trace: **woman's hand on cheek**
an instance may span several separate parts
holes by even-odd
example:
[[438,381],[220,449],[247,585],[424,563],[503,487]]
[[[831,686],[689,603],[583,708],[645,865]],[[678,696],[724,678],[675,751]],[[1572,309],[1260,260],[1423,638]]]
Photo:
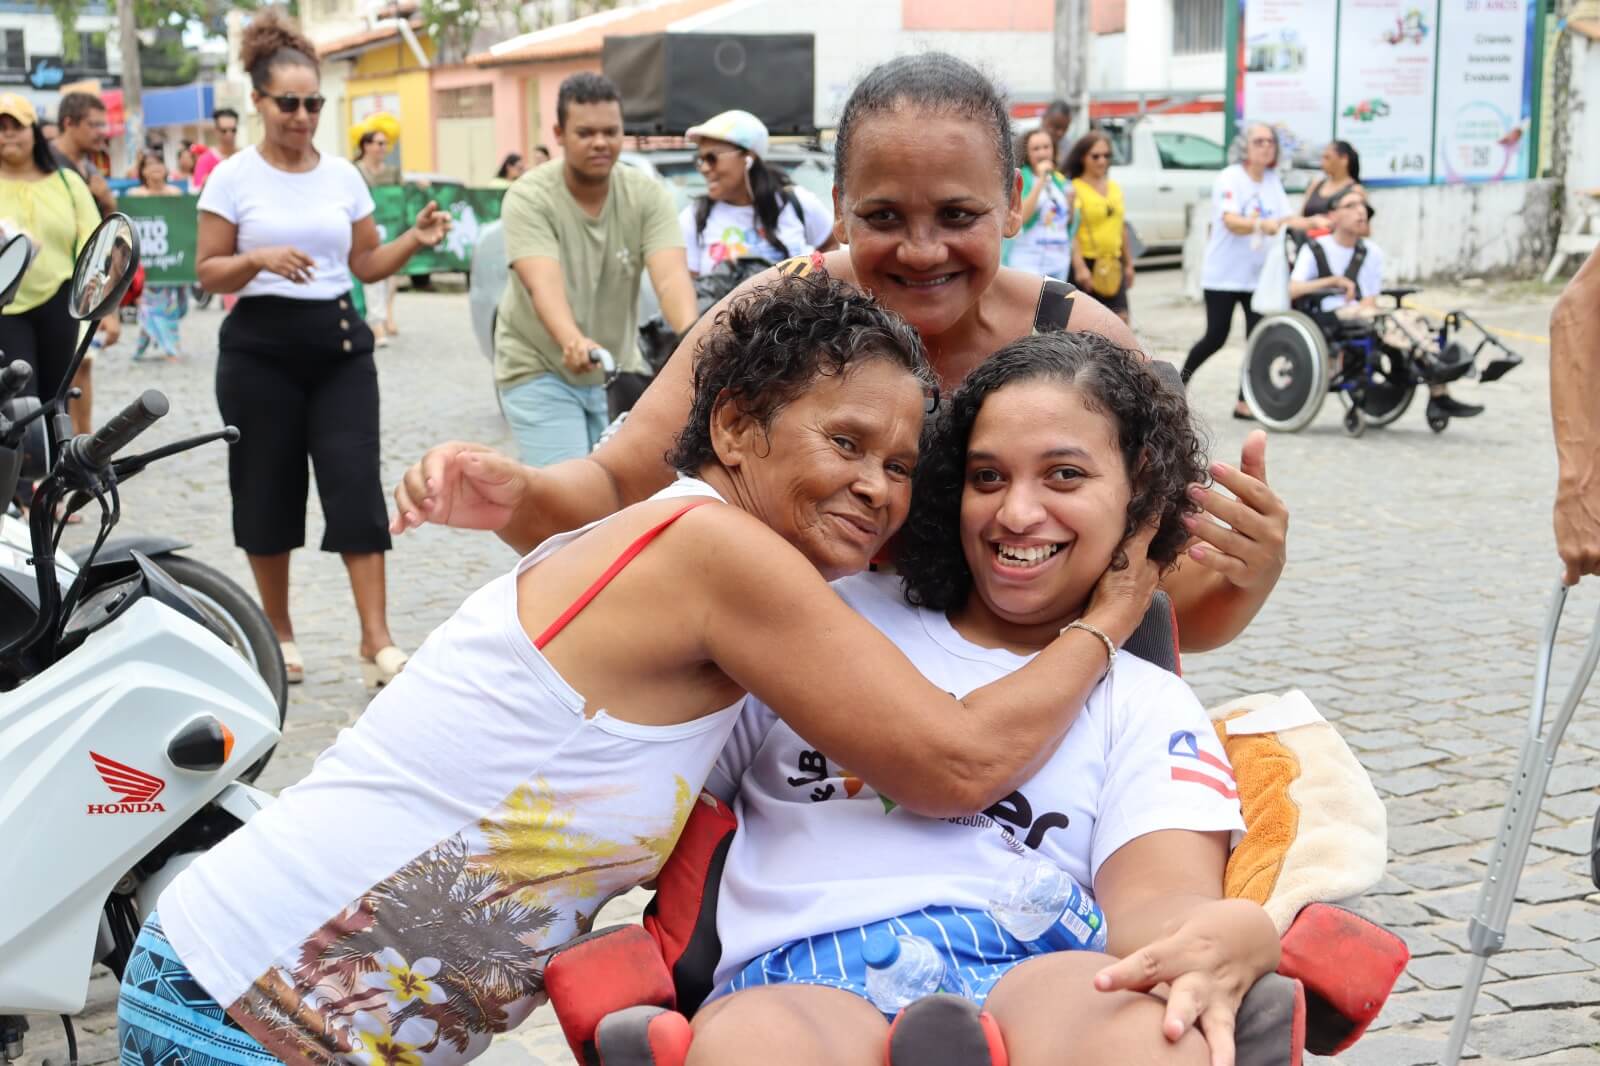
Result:
[[1120,648],[1132,635],[1148,610],[1152,596],[1159,583],[1161,568],[1147,558],[1147,551],[1157,528],[1154,524],[1147,524],[1126,540],[1121,548],[1127,559],[1127,566],[1120,570],[1108,568],[1096,583],[1082,620],[1101,628]]
[[1248,900],[1213,900],[1194,907],[1174,933],[1145,947],[1101,971],[1094,980],[1097,990],[1150,992],[1165,984],[1167,1005],[1162,1024],[1163,1037],[1174,1044],[1192,1028],[1198,1028],[1209,1046],[1211,1066],[1233,1066],[1235,1059],[1234,1035],[1239,1004],[1258,978],[1276,968],[1279,954],[1275,929],[1260,907]]
[[1256,591],[1271,590],[1285,564],[1288,511],[1284,503],[1269,487],[1266,478],[1266,434],[1259,430],[1251,432],[1243,445],[1239,468],[1218,462],[1210,466],[1216,484],[1228,490],[1232,496],[1196,484],[1189,487],[1190,496],[1201,505],[1203,513],[1185,518],[1185,526],[1193,539],[1185,552],[1190,559],[1216,572],[1241,589]]

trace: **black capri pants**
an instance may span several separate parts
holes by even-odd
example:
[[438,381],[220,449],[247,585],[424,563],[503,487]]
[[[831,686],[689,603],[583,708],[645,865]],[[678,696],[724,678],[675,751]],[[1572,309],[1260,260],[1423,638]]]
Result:
[[81,323],[69,314],[69,302],[71,283],[70,278],[44,303],[25,312],[0,315],[0,349],[5,363],[20,358],[35,371],[25,392],[49,400],[58,392],[81,335]]
[[229,474],[236,545],[252,555],[278,555],[304,545],[309,458],[327,524],[320,548],[333,553],[385,552],[392,546],[380,474],[379,397],[372,332],[354,309],[348,294],[334,300],[305,300],[270,296],[242,297],[221,325],[216,387],[219,407],[224,420],[240,429],[241,439],[229,449]]
[[[1225,344],[1230,333],[1235,306],[1243,308],[1246,322],[1246,337],[1251,334],[1262,316],[1251,308],[1250,301],[1253,293],[1249,291],[1231,291],[1207,289],[1203,291],[1206,316],[1206,333],[1190,350],[1181,371],[1182,380],[1187,383],[1200,366]],[[1238,393],[1238,399],[1243,400],[1242,386]]]

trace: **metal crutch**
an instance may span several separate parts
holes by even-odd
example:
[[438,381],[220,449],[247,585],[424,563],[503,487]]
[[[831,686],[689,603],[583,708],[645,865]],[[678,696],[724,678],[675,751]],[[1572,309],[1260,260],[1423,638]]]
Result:
[[1507,924],[1558,746],[1600,660],[1600,611],[1575,680],[1547,733],[1543,731],[1550,667],[1556,637],[1568,589],[1559,577],[1545,624],[1535,677],[1532,706],[1520,760],[1468,932],[1471,957],[1444,1057],[1445,1066],[1456,1066],[1466,1041],[1488,957],[1503,948]]

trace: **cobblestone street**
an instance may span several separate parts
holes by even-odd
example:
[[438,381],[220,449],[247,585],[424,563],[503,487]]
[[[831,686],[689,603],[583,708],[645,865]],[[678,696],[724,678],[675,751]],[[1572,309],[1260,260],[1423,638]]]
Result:
[[[1419,400],[1394,426],[1348,440],[1332,399],[1312,427],[1269,441],[1268,477],[1292,510],[1288,567],[1269,605],[1242,638],[1223,651],[1186,660],[1186,675],[1207,705],[1238,695],[1299,687],[1342,730],[1388,804],[1390,840],[1389,874],[1355,907],[1405,937],[1415,955],[1376,1029],[1338,1061],[1346,1066],[1419,1066],[1439,1061],[1465,965],[1466,926],[1524,733],[1540,629],[1558,570],[1549,514],[1556,476],[1548,413],[1548,349],[1543,343],[1554,288],[1522,284],[1427,290],[1412,301],[1428,309],[1464,307],[1498,330],[1527,363],[1494,386],[1458,386],[1456,396],[1488,406],[1485,415],[1430,433]],[[1560,751],[1504,952],[1492,958],[1470,1044],[1486,1063],[1600,1065],[1600,902],[1586,870],[1590,825],[1600,798],[1600,692],[1598,686],[1580,710]],[[430,444],[453,437],[509,446],[461,291],[402,292],[399,337],[380,353],[386,489]],[[363,706],[354,607],[339,558],[314,551],[323,527],[313,495],[306,550],[295,555],[293,610],[307,677],[293,692],[284,739],[259,784],[274,791],[294,782]],[[191,552],[254,591],[243,556],[231,543],[224,446],[215,445],[154,468],[123,491],[124,531],[179,534],[195,542]],[[513,563],[512,553],[491,535],[428,528],[401,537],[389,559],[390,619],[398,642],[412,649],[474,589]],[[219,309],[192,312],[183,327],[190,358],[182,364],[131,363],[132,330],[96,366],[96,415],[104,420],[142,388],[162,388],[173,412],[148,438],[166,441],[219,423],[213,384]],[[1136,327],[1155,355],[1178,362],[1203,329],[1201,309],[1181,300],[1179,273],[1142,274],[1132,294]],[[1228,418],[1242,347],[1242,318],[1231,344],[1197,374],[1190,397],[1212,428],[1214,457],[1236,463],[1248,424]],[[547,1009],[479,1061],[502,1064],[570,1061]],[[85,1064],[115,1060],[114,984],[102,970],[78,1026]],[[1555,672],[1555,703],[1572,673],[1600,598],[1593,579],[1571,596]],[[60,1054],[60,1025],[35,1017],[26,1062]],[[636,916],[642,901],[638,892],[614,903],[599,923]]]

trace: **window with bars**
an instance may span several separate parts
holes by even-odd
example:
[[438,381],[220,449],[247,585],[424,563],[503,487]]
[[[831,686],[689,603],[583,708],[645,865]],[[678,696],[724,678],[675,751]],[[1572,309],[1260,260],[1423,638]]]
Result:
[[1191,55],[1222,51],[1224,36],[1224,0],[1173,0],[1173,55]]
[[0,53],[0,69],[8,71],[20,71],[28,69],[24,38],[24,31],[20,29],[6,29],[4,32],[3,49]]
[[92,71],[105,71],[109,70],[106,47],[106,38],[104,33],[80,32],[80,52],[77,66],[81,69]]

